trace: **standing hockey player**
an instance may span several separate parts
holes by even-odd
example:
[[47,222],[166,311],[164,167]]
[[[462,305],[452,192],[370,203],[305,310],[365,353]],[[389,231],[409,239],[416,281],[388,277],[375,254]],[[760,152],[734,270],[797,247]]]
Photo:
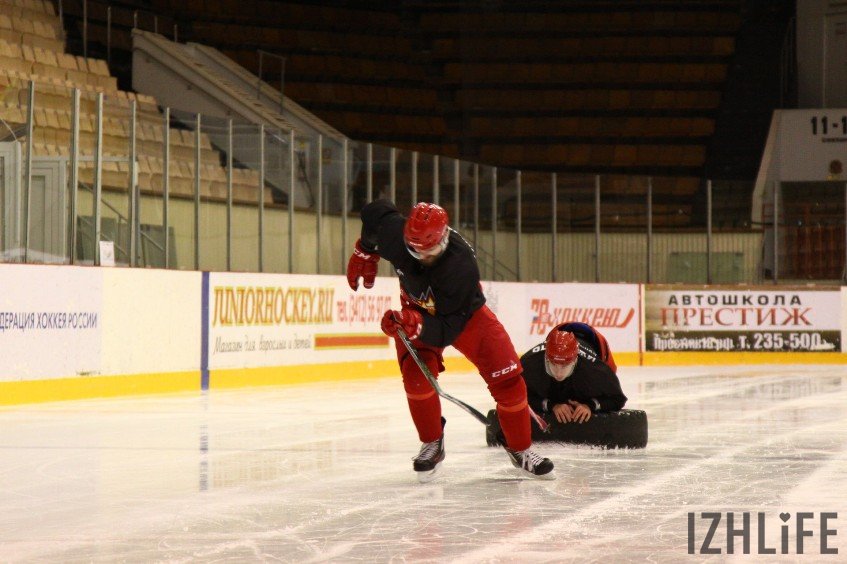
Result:
[[442,350],[451,344],[477,367],[495,401],[507,445],[506,450],[514,466],[535,477],[553,478],[553,462],[532,452],[530,421],[526,390],[518,357],[505,329],[486,305],[480,285],[480,276],[473,249],[459,234],[448,227],[448,214],[439,205],[419,202],[405,219],[390,200],[377,200],[361,208],[362,230],[347,267],[348,283],[353,290],[357,290],[361,276],[365,288],[373,288],[379,257],[387,259],[396,271],[400,281],[401,309],[385,311],[381,325],[383,332],[394,338],[409,409],[420,439],[423,444],[412,465],[420,481],[425,482],[433,478],[445,456],[444,435],[440,399],[397,335],[400,328],[405,332],[421,359],[435,377],[444,370]]
[[621,410],[628,399],[623,393],[616,372],[617,368],[607,342],[601,334],[588,324],[576,322],[568,322],[555,327],[548,335],[545,341],[524,354],[520,359],[528,391],[529,405],[538,413],[551,413],[561,423],[574,422],[581,423],[589,420],[593,413]]

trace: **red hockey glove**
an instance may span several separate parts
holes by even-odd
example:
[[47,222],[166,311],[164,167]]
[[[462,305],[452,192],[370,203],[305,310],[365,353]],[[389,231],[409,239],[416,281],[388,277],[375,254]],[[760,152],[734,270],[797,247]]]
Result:
[[409,340],[414,340],[421,334],[423,320],[420,312],[412,309],[402,309],[400,310],[390,310],[386,311],[382,319],[381,326],[382,331],[390,337],[394,337],[398,334],[398,329],[402,328]]
[[357,240],[347,266],[347,277],[350,288],[355,291],[358,289],[358,281],[361,276],[363,280],[363,286],[367,289],[373,288],[379,260],[379,256],[373,253],[367,253],[362,249],[360,240]]

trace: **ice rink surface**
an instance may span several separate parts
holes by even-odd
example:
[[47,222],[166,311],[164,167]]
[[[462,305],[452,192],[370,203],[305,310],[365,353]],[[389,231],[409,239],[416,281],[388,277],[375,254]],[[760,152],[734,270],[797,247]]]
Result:
[[[700,512],[751,512],[753,524],[750,559],[757,561],[839,561],[847,549],[847,366],[751,366],[745,367],[621,368],[621,379],[631,407],[648,412],[650,440],[646,450],[607,450],[539,442],[535,448],[556,463],[557,481],[517,479],[504,451],[486,446],[483,425],[445,400],[447,457],[438,480],[419,485],[410,464],[418,448],[399,377],[285,387],[44,404],[0,409],[0,562],[433,562],[694,561],[726,559],[727,544],[723,520],[711,544],[723,553],[712,557],[698,554],[710,521],[700,519]],[[446,373],[440,378],[445,391],[485,411],[494,406],[479,375]],[[766,547],[780,547],[779,513],[790,513],[790,553],[757,557],[756,514],[766,515]],[[838,549],[839,556],[820,556],[818,514],[838,511],[827,547]],[[793,522],[798,511],[814,512],[803,556],[796,555]],[[688,556],[688,512],[696,512],[696,556]]]

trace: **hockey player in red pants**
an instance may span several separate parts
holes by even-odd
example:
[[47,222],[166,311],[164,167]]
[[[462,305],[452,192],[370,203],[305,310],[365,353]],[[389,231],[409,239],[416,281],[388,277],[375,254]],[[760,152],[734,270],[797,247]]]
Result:
[[474,364],[485,381],[494,400],[507,445],[506,450],[514,466],[534,477],[552,478],[553,462],[532,452],[530,421],[527,393],[518,356],[503,326],[486,305],[480,285],[480,276],[473,249],[458,233],[448,227],[447,212],[438,205],[423,202],[415,205],[407,220],[389,200],[376,200],[361,209],[362,229],[347,268],[348,284],[356,291],[361,277],[365,288],[373,288],[379,257],[388,259],[399,276],[402,308],[386,311],[381,324],[383,332],[394,338],[409,409],[420,439],[423,444],[413,464],[420,481],[430,481],[445,457],[444,436],[440,399],[397,336],[401,327],[432,374],[437,375],[444,370],[442,352],[445,347],[452,345]]

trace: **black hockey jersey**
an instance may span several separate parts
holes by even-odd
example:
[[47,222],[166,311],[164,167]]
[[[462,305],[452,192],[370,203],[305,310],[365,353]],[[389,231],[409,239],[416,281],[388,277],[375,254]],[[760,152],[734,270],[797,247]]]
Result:
[[573,373],[561,382],[557,381],[547,374],[544,361],[545,353],[545,342],[541,343],[523,355],[520,360],[523,367],[523,376],[526,382],[529,405],[538,413],[551,411],[554,405],[574,400],[586,405],[594,412],[621,410],[628,399],[622,391],[618,377],[610,367],[600,359],[596,343],[586,335],[575,333],[580,351]]
[[451,344],[460,334],[471,315],[486,302],[480,286],[480,275],[473,249],[459,234],[451,229],[447,248],[432,266],[424,266],[407,251],[403,236],[405,218],[391,201],[383,199],[371,202],[362,208],[361,246],[365,252],[374,252],[391,263],[398,275],[402,289],[407,295],[423,312],[423,327],[419,339],[430,346],[445,347]]

